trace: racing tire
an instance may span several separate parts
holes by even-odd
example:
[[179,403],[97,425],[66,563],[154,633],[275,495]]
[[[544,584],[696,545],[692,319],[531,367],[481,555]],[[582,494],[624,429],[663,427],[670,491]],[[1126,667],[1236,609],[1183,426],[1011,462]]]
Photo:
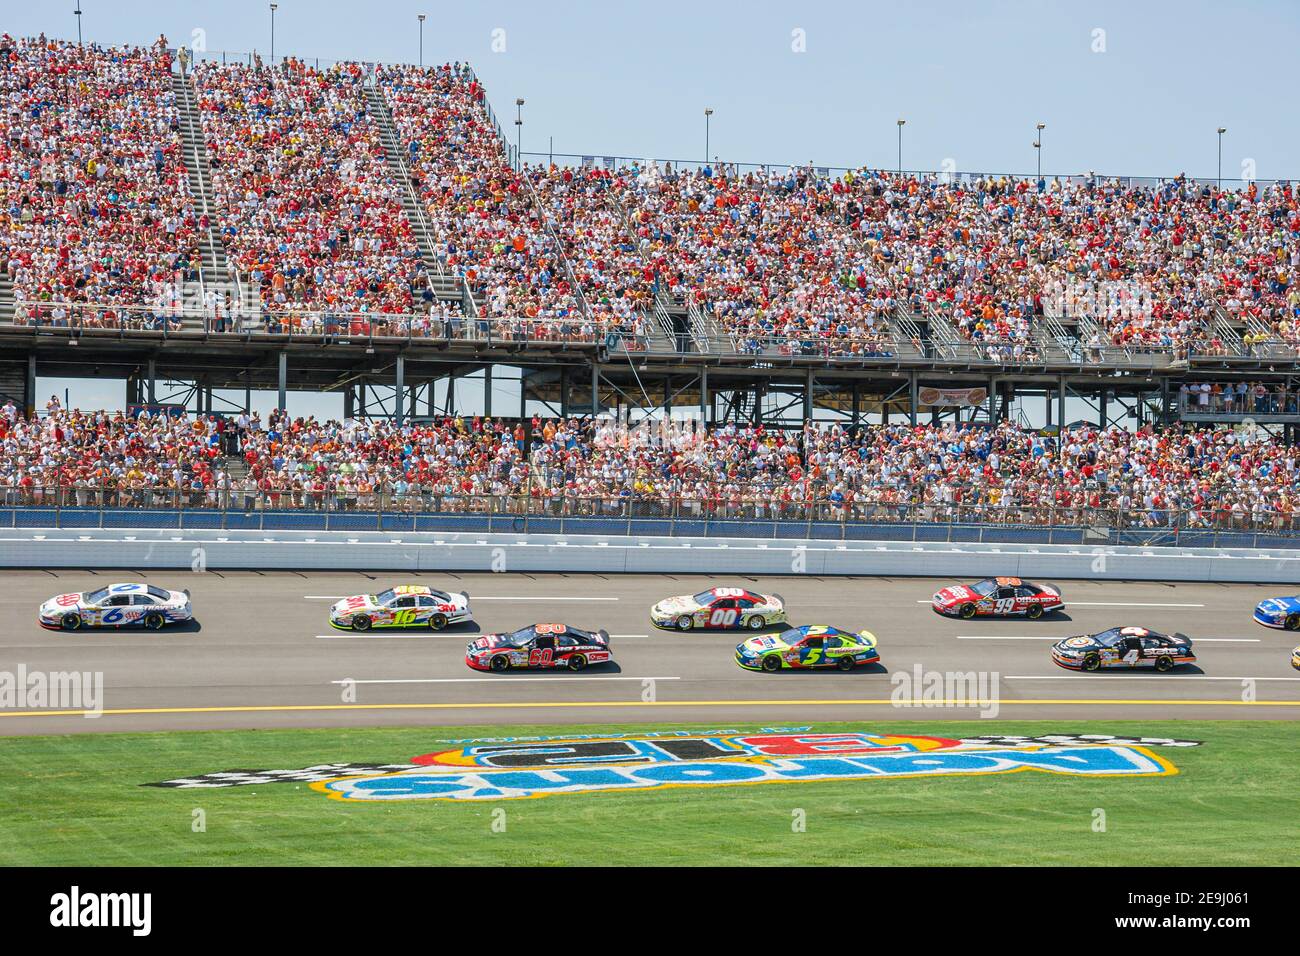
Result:
[[852,656],[844,656],[839,659],[836,665],[839,670],[843,672],[850,672],[854,670],[856,662]]
[[1099,669],[1101,664],[1100,655],[1096,653],[1089,653],[1083,659],[1081,666],[1081,670],[1088,671],[1095,671]]
[[959,616],[963,619],[972,619],[976,613],[976,606],[972,603],[965,603],[959,609]]
[[760,615],[749,618],[747,625],[750,630],[762,630],[766,625],[766,620]]
[[497,654],[491,658],[489,666],[491,670],[501,672],[510,669],[510,661],[508,655],[504,654]]
[[1286,619],[1284,626],[1287,631],[1295,631],[1300,630],[1300,613],[1291,613]]
[[1158,673],[1166,673],[1172,670],[1175,664],[1171,657],[1166,655],[1160,657],[1155,661],[1154,668]]
[[445,614],[440,613],[436,613],[429,618],[429,627],[433,630],[438,631],[442,630],[447,626],[448,620]]
[[770,673],[779,671],[781,668],[781,660],[777,655],[769,654],[763,658],[761,668],[766,672]]
[[145,628],[151,630],[158,630],[163,627],[165,620],[162,615],[156,612],[150,612],[144,616],[142,623]]
[[351,623],[352,629],[358,631],[366,631],[370,629],[371,625],[371,621],[368,615],[358,614],[353,617]]
[[82,624],[82,620],[80,615],[75,613],[65,613],[60,620],[60,627],[64,630],[78,630]]
[[1026,611],[1027,618],[1031,620],[1039,620],[1044,614],[1042,606],[1038,604],[1030,605]]
[[567,660],[567,666],[570,671],[581,671],[586,667],[587,661],[584,655],[580,654],[572,654]]
[[675,624],[676,628],[681,631],[688,631],[692,629],[694,625],[693,618],[689,615],[681,615],[676,619]]

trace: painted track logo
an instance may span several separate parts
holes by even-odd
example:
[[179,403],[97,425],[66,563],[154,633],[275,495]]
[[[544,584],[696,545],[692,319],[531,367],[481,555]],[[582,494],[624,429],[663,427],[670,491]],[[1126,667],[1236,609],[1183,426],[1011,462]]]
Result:
[[649,790],[684,787],[870,779],[886,777],[920,777],[986,775],[1033,771],[1088,777],[1134,777],[1167,776],[1178,772],[1172,764],[1144,747],[1088,746],[1072,748],[1004,749],[771,758],[753,761],[686,761],[627,766],[579,767],[536,769],[488,769],[431,773],[425,770],[313,783],[309,786],[335,799],[352,802],[399,800],[445,800],[460,801],[534,798],[560,793]]
[[1201,741],[1102,734],[1053,733],[1030,736],[992,734],[956,739],[926,735],[856,732],[812,733],[809,727],[767,728],[746,734],[735,730],[649,732],[443,741],[457,746],[419,755],[406,762],[333,762],[297,769],[227,770],[177,778],[145,786],[182,789],[235,787],[273,783],[304,783],[334,799],[352,802],[400,800],[440,800],[461,801],[533,798],[554,794],[898,777],[993,775],[1032,771],[1087,777],[1135,777],[1176,775],[1177,769],[1152,749],[1198,747]]

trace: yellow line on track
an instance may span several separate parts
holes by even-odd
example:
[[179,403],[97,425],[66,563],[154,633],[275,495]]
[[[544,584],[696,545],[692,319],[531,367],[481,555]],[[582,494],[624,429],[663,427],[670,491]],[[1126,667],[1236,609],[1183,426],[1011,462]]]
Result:
[[[965,699],[895,701],[891,699],[760,699],[756,700],[666,701],[534,702],[340,704],[271,705],[249,705],[105,709],[99,713],[105,716],[128,715],[324,711],[525,709],[534,708],[720,707],[731,706],[889,706],[898,709],[948,707],[983,708],[993,702]],[[996,706],[1053,705],[1119,706],[1207,706],[1300,707],[1300,701],[1257,701],[1200,699],[1069,699],[1047,698],[996,701]],[[84,716],[92,712],[84,710],[36,710],[32,711],[0,711],[0,718],[29,717]]]

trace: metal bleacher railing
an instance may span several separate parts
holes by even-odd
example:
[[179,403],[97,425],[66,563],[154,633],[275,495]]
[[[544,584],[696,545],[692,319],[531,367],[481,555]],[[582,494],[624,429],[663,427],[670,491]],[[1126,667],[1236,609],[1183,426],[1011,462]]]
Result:
[[[576,167],[601,167],[612,170],[635,167],[643,169],[652,164],[669,165],[678,170],[696,170],[706,168],[724,168],[732,175],[754,172],[784,172],[810,169],[819,176],[840,176],[846,173],[857,175],[877,173],[890,176],[900,175],[894,168],[874,170],[868,167],[827,166],[814,163],[772,163],[738,162],[714,157],[707,160],[597,154],[544,152],[523,150],[523,158]],[[1041,178],[1045,183],[1080,184],[1092,182],[1114,184],[1127,188],[1155,188],[1169,183],[1177,177],[1167,176],[1113,175],[1089,171],[1076,174],[1042,174]],[[1003,179],[1033,181],[1038,177],[1031,173],[919,169],[902,169],[901,176],[931,179],[941,182],[970,183],[983,179]],[[1247,189],[1252,183],[1261,189],[1279,183],[1288,183],[1292,180],[1277,180],[1185,177],[1184,181],[1203,187],[1235,189]]]
[[1300,548],[1300,514],[1251,514],[1227,508],[1127,510],[1117,506],[1074,508],[1022,505],[1008,506],[935,503],[845,503],[824,499],[803,502],[666,499],[543,497],[520,495],[456,496],[376,490],[361,492],[309,487],[286,491],[215,487],[195,490],[78,486],[0,488],[0,528],[254,530],[260,531],[497,532],[739,537],[780,540],[888,540],[917,542],[1107,544],[1264,548]]
[[196,335],[238,338],[275,336],[304,341],[364,341],[382,339],[475,343],[489,346],[545,343],[604,344],[637,352],[647,345],[637,329],[618,324],[592,322],[582,315],[530,318],[467,316],[461,314],[356,312],[297,309],[262,311],[256,317],[239,308],[214,308],[188,304],[133,306],[57,302],[18,302],[11,326],[72,335],[123,335],[148,332],[161,337],[192,338]]

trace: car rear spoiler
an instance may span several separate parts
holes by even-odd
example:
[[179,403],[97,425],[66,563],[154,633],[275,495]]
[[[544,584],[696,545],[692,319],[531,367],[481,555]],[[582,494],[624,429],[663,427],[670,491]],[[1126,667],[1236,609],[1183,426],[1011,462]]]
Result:
[[608,649],[611,643],[609,634],[605,629],[599,629],[595,634],[602,639],[603,643]]
[[1047,582],[1043,585],[1047,589],[1054,591],[1058,597],[1063,597],[1063,592],[1060,586],[1054,583]]
[[784,598],[780,594],[774,593],[771,596],[775,598],[783,605],[785,604]]
[[191,596],[190,589],[186,588],[181,591],[186,597],[188,600]]

